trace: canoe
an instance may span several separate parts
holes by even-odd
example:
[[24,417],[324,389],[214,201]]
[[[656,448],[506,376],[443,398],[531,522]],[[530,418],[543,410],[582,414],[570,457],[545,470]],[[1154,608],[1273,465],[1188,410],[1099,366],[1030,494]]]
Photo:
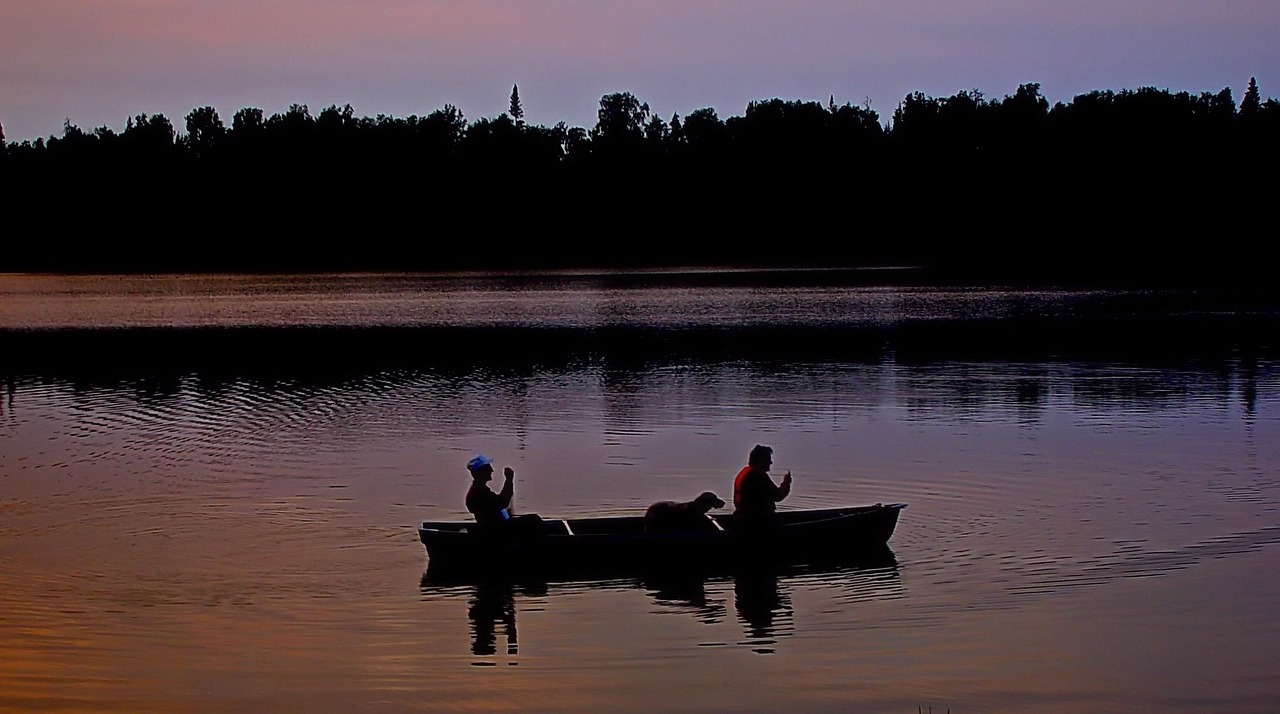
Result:
[[521,534],[477,527],[473,522],[423,522],[418,534],[427,552],[429,569],[455,571],[564,570],[611,573],[670,566],[700,566],[712,563],[773,562],[793,564],[827,562],[883,551],[894,532],[903,503],[808,510],[779,511],[767,533],[742,532],[735,528],[731,515],[707,515],[706,527],[676,532],[646,533],[643,516],[543,519],[541,532]]

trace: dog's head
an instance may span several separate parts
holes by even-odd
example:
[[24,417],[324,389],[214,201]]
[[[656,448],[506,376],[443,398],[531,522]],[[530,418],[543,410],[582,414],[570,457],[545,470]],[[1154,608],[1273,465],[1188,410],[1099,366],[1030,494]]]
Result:
[[725,502],[712,492],[703,492],[692,502],[695,510],[702,513],[705,513],[714,508],[721,508],[725,506]]

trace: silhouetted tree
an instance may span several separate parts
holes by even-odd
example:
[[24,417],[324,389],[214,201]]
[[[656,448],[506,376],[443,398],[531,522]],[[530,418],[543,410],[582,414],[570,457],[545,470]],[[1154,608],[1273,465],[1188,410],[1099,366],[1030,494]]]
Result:
[[597,124],[592,132],[592,139],[601,141],[607,144],[624,144],[637,142],[643,138],[643,128],[650,113],[648,105],[639,101],[635,96],[628,92],[604,95],[600,101]]
[[346,130],[356,128],[356,122],[353,109],[349,103],[342,108],[332,105],[322,110],[316,118],[317,127],[321,132],[331,135],[341,134]]
[[669,139],[669,128],[666,122],[659,116],[653,114],[645,126],[644,132],[646,141],[656,146],[665,146]]
[[296,140],[309,134],[314,127],[314,121],[306,104],[291,104],[285,114],[275,113],[267,120],[265,125],[268,131],[276,134],[283,138]]
[[1261,109],[1262,104],[1259,89],[1257,84],[1256,77],[1251,77],[1245,94],[1240,104],[1239,109],[1240,114],[1245,115],[1253,115],[1258,113]]
[[938,101],[917,91],[909,94],[900,102],[894,113],[892,123],[892,131],[895,137],[902,139],[914,139],[930,136],[936,129],[940,106]]
[[247,107],[239,110],[233,117],[232,131],[236,133],[247,134],[253,134],[260,133],[264,126],[264,115],[262,110],[257,108]]
[[1030,128],[1043,121],[1048,114],[1049,108],[1048,100],[1040,95],[1040,83],[1029,83],[1020,85],[1014,94],[1006,97],[999,105],[1000,110],[999,114],[1007,121],[1017,125],[1021,128]]
[[[423,267],[453,265],[437,241],[380,242],[378,235],[398,235],[405,220],[428,214],[441,236],[464,225],[465,218],[501,205],[533,222],[555,220],[564,245],[621,216],[644,212],[648,220],[620,229],[644,248],[625,258],[628,265],[736,254],[716,236],[807,229],[786,253],[818,263],[868,260],[1044,270],[1057,264],[1092,275],[1158,263],[1160,254],[1140,236],[1217,234],[1214,220],[1242,205],[1264,205],[1271,184],[1249,177],[1280,159],[1280,101],[1262,98],[1253,77],[1237,111],[1229,88],[1212,92],[1176,92],[1150,87],[1083,94],[1052,107],[1033,82],[996,101],[973,89],[938,98],[912,92],[899,104],[888,125],[869,106],[775,99],[750,102],[742,115],[723,118],[709,107],[664,121],[629,92],[604,95],[594,128],[527,125],[515,84],[508,113],[470,123],[450,104],[425,116],[358,118],[350,106],[331,105],[314,116],[300,103],[266,120],[261,109],[243,107],[225,129],[212,106],[192,109],[180,137],[164,116],[132,115],[120,135],[105,126],[88,133],[66,120],[59,135],[9,144],[0,129],[0,188],[8,204],[48,218],[51,230],[72,233],[88,225],[191,225],[190,264],[200,267]],[[162,178],[202,201],[152,202],[139,213],[137,187]],[[96,258],[137,269],[149,251],[128,238]],[[303,250],[301,235],[371,235],[358,245]],[[1043,257],[1010,248],[1031,233],[1040,237]],[[656,237],[650,227],[667,222],[685,226],[680,238]],[[64,187],[70,178],[86,188],[68,212]],[[655,192],[672,176],[688,183],[688,191]],[[982,229],[961,234],[957,227],[971,216],[984,216]],[[551,246],[543,266],[570,259],[567,251]],[[69,260],[35,243],[50,268]],[[230,262],[223,250],[237,239],[242,256]],[[622,265],[602,249],[589,260]],[[903,233],[891,246],[875,236]],[[299,177],[262,185],[262,177]]]
[[865,196],[873,184],[873,171],[882,161],[885,139],[885,129],[880,123],[879,115],[871,109],[869,100],[864,106],[855,106],[847,103],[830,111],[824,142],[827,146],[825,160],[835,167],[839,176],[844,177],[844,189]]
[[563,144],[565,156],[571,159],[583,158],[591,154],[591,140],[588,131],[581,127],[569,127],[563,133]]
[[445,104],[442,108],[434,111],[417,123],[417,132],[426,154],[434,160],[438,160],[452,156],[460,144],[467,128],[467,123],[463,114],[455,105]]
[[1203,93],[1202,97],[1208,109],[1209,115],[1221,121],[1227,121],[1236,114],[1237,110],[1230,87],[1225,87],[1216,94]]
[[95,139],[92,135],[88,135],[71,122],[69,118],[65,118],[61,135],[56,137],[50,136],[47,146],[49,154],[65,168],[81,173],[86,169],[93,159]]
[[524,112],[521,103],[518,90],[518,85],[513,85],[508,112],[510,116],[514,121],[516,126],[520,128],[524,126]]
[[64,118],[64,123],[61,141],[65,144],[75,145],[84,143],[89,136],[77,126],[71,122],[69,118]]
[[682,126],[684,140],[692,153],[708,157],[716,156],[725,150],[728,139],[728,134],[725,123],[720,119],[714,108],[700,108],[688,114]]
[[684,140],[683,129],[683,125],[678,113],[673,113],[672,119],[669,123],[669,134],[671,142],[678,144]]
[[847,103],[831,110],[834,122],[833,127],[838,135],[847,134],[864,138],[877,137],[883,134],[884,129],[881,125],[878,113],[871,109],[869,105],[855,106]]
[[520,130],[506,113],[493,119],[481,118],[472,123],[466,128],[461,146],[462,156],[469,171],[481,177],[496,173],[512,173],[520,162]]
[[269,170],[264,164],[266,159],[264,146],[266,141],[264,113],[260,108],[245,107],[240,109],[233,115],[231,128],[226,134],[223,141],[224,151],[231,161],[239,165],[242,174],[231,182],[234,186],[243,185],[243,175],[260,171]]
[[794,166],[804,163],[810,163],[816,154],[829,149],[829,128],[832,116],[829,110],[816,102],[787,101],[774,100],[749,102],[744,116],[730,120],[735,137],[743,141],[747,154],[773,161],[782,161]]
[[992,115],[988,122],[989,126],[980,134],[995,153],[995,159],[1015,165],[1029,158],[1043,160],[1037,154],[1044,141],[1049,112],[1049,103],[1040,93],[1040,85],[1036,83],[1021,84],[1014,94],[1006,96],[1002,101],[992,102],[987,106]]
[[188,147],[196,157],[207,156],[220,145],[226,134],[225,128],[216,110],[210,106],[194,109],[185,116],[187,134],[186,141]]
[[162,114],[149,116],[144,113],[128,119],[125,130],[121,135],[121,141],[125,148],[139,158],[156,159],[169,155],[174,147],[175,131],[171,122]]

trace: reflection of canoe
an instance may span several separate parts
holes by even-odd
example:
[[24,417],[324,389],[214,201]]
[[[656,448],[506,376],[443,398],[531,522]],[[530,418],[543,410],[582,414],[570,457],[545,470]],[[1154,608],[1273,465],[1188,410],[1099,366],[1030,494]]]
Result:
[[905,503],[869,506],[778,512],[771,530],[761,534],[736,531],[729,515],[708,515],[705,529],[668,533],[646,533],[642,516],[544,520],[541,533],[521,534],[479,529],[469,522],[424,522],[418,532],[429,556],[429,567],[435,570],[548,570],[612,572],[673,564],[699,566],[714,563],[768,560],[789,563],[819,562],[846,559],[885,550]]
[[652,600],[651,612],[688,614],[708,626],[736,618],[747,636],[738,643],[759,653],[771,652],[777,639],[796,632],[791,593],[795,590],[824,591],[836,606],[902,597],[897,560],[887,545],[868,551],[818,563],[782,564],[775,562],[719,562],[685,567],[618,570],[614,575],[603,574],[600,568],[521,570],[499,572],[440,570],[432,561],[418,583],[424,600],[466,600],[466,613],[472,629],[471,653],[486,656],[500,655],[504,641],[507,655],[518,654],[516,624],[518,611],[531,605],[541,612],[564,616],[563,608],[551,604],[557,597],[641,590]]

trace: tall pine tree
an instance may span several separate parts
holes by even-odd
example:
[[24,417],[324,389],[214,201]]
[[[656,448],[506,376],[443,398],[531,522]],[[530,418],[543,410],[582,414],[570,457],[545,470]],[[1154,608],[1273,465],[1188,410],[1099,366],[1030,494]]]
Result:
[[1239,107],[1239,114],[1253,114],[1258,112],[1261,107],[1261,101],[1260,94],[1256,80],[1256,77],[1251,77],[1248,87]]
[[510,98],[509,115],[515,122],[517,127],[524,127],[524,114],[518,92],[518,85],[513,85],[513,89]]

